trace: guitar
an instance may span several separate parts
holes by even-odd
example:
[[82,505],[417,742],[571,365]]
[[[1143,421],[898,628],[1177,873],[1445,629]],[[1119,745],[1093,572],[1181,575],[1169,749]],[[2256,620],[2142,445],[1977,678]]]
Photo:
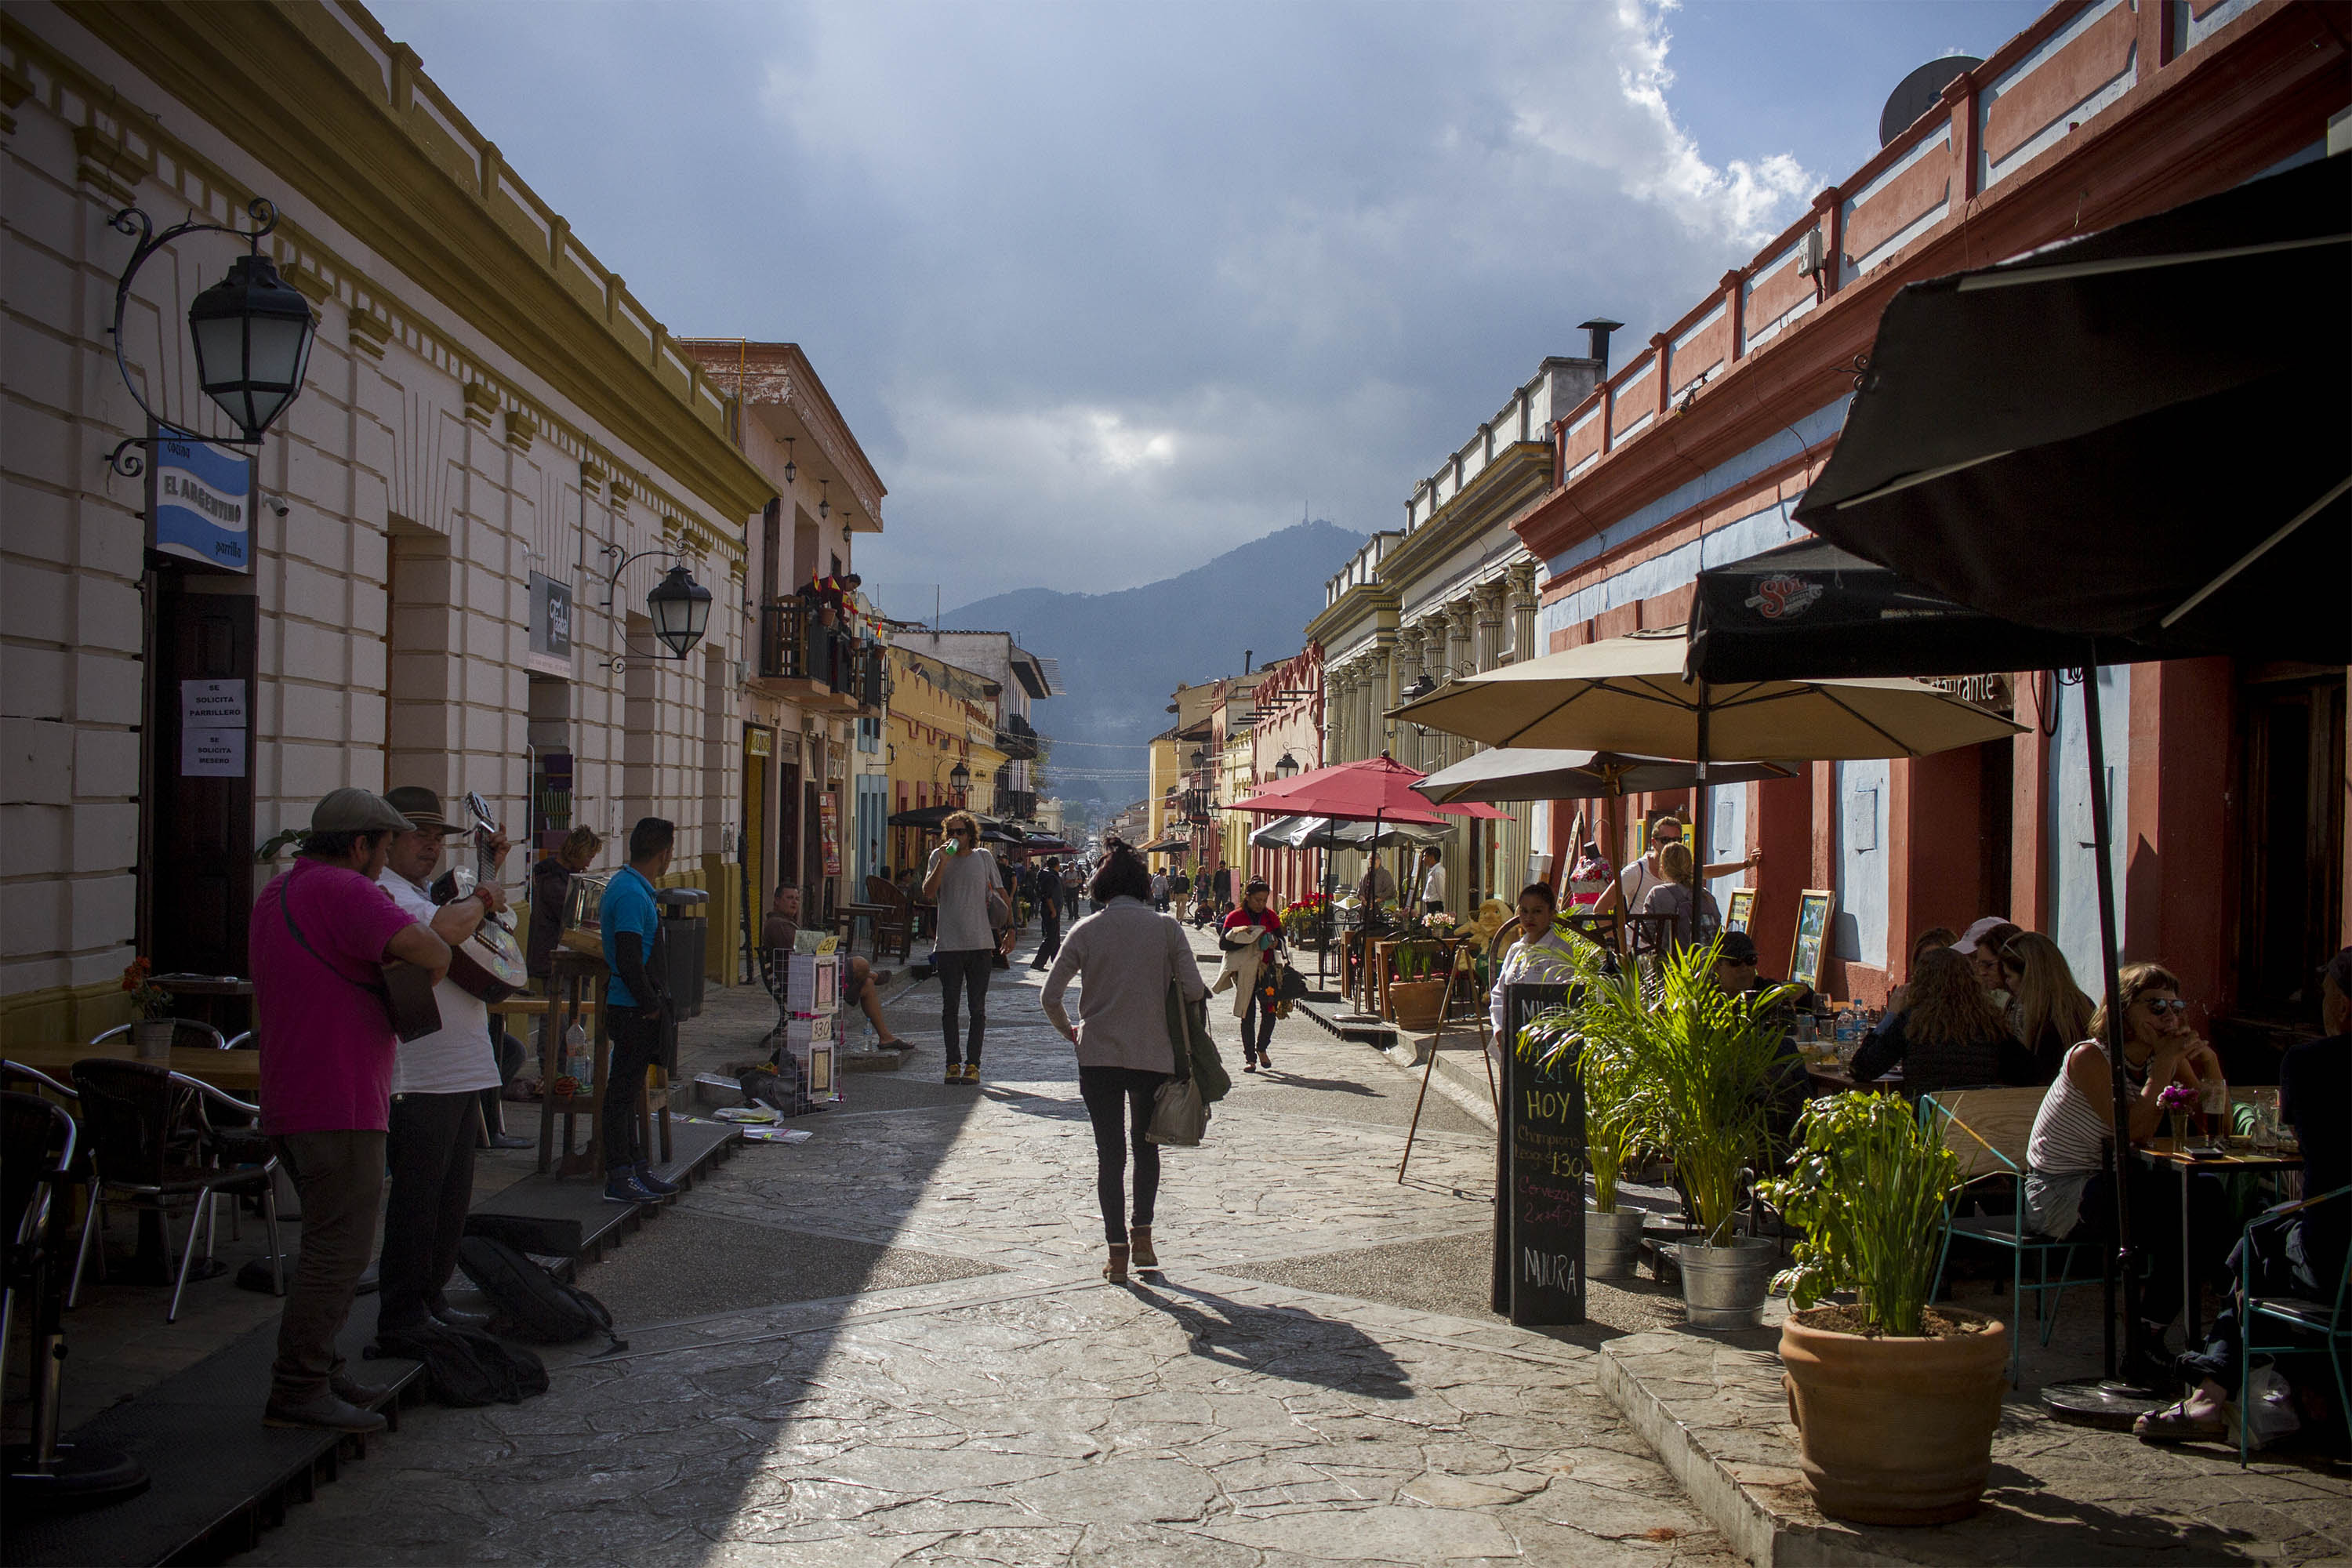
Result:
[[[512,914],[488,914],[472,936],[453,947],[448,978],[472,995],[489,1005],[523,990],[530,981],[525,958],[516,939]],[[481,884],[496,877],[489,843],[499,831],[479,794],[468,791],[466,806],[475,822],[477,851],[474,868],[454,867],[433,885],[436,904],[468,896]]]

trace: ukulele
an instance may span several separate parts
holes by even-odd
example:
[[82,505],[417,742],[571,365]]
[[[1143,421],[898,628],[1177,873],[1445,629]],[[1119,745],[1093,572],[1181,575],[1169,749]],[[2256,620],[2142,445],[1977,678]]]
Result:
[[[492,1005],[528,987],[529,978],[524,954],[516,940],[512,914],[488,914],[472,936],[453,946],[448,978],[471,995]],[[478,886],[494,879],[495,871],[489,844],[499,829],[490,817],[488,806],[478,793],[468,792],[465,803],[476,826],[476,864],[471,868],[455,866],[433,885],[436,903],[446,903],[471,895]]]

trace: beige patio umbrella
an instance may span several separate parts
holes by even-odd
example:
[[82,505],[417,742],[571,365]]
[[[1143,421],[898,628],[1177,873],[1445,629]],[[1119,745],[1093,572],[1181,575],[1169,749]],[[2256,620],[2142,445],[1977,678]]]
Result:
[[[1707,787],[1709,762],[1851,760],[1921,756],[2021,733],[2023,727],[1936,686],[1907,678],[1708,682],[1685,679],[1685,629],[1678,626],[1634,633],[1452,681],[1436,692],[1393,710],[1393,717],[1496,747],[1575,748],[1696,759],[1696,787]],[[1694,812],[1693,848],[1704,865],[1706,812]]]

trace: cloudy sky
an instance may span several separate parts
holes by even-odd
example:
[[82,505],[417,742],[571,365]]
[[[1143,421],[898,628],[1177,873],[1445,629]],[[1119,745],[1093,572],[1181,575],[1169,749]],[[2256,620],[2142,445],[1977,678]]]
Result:
[[1360,531],[1397,526],[1407,493],[1551,353],[1582,352],[1579,321],[1613,316],[1638,344],[1874,151],[1880,105],[1905,72],[1937,54],[1990,52],[2042,8],[2015,0],[1696,0],[1674,8],[1628,0],[1541,5],[1189,0],[1181,4],[556,4],[377,0],[376,12],[520,173],[675,332],[801,342],[887,483],[886,533],[858,546],[866,583],[928,612],[935,582],[949,606],[1017,585],[1101,592],[1172,574],[1310,512]]

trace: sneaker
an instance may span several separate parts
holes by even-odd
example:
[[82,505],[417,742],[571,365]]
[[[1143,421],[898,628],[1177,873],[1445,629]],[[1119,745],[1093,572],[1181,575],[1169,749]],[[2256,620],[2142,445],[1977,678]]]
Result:
[[265,1406],[264,1424],[270,1427],[319,1429],[362,1434],[383,1431],[389,1424],[384,1415],[355,1405],[331,1392],[299,1403],[288,1402],[273,1396]]
[[491,1149],[514,1151],[536,1148],[536,1140],[524,1135],[501,1131],[489,1133],[488,1142]]
[[963,1081],[961,1064],[954,1062],[949,1062],[945,1068],[943,1082],[948,1085],[958,1085]]
[[1255,1059],[1245,1060],[1244,1072],[1254,1074],[1257,1072],[1258,1068]]
[[635,1168],[634,1174],[637,1183],[659,1197],[667,1197],[674,1195],[680,1190],[677,1184],[652,1173],[648,1166],[642,1164]]
[[962,1068],[961,1081],[967,1085],[977,1085],[981,1080],[979,1066],[976,1062],[966,1062]]
[[624,1171],[612,1174],[604,1194],[604,1201],[627,1204],[653,1204],[660,1201],[658,1194],[638,1182],[634,1172]]
[[331,1378],[331,1391],[334,1396],[354,1406],[365,1409],[382,1403],[392,1395],[393,1391],[388,1388],[362,1384],[341,1373],[335,1373]]

